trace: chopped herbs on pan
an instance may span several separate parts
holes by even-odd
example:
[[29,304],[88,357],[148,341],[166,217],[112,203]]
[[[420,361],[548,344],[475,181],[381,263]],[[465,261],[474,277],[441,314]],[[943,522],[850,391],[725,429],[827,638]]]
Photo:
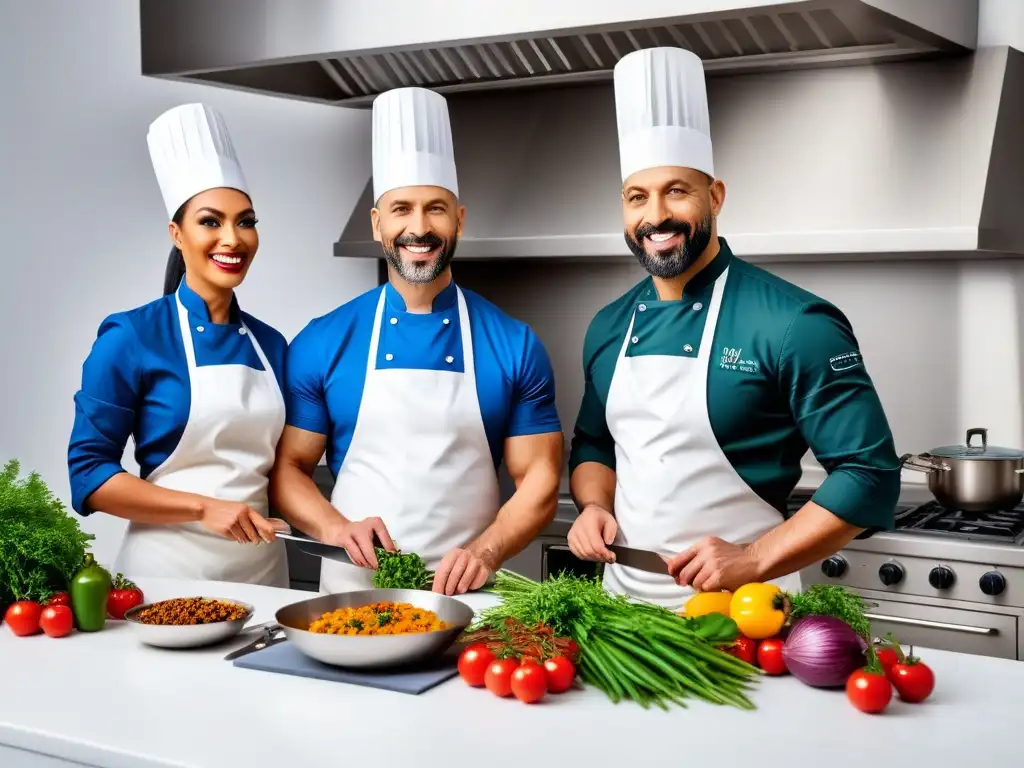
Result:
[[418,554],[412,553],[390,552],[382,548],[376,548],[375,552],[378,563],[378,567],[374,575],[373,582],[375,588],[406,589],[417,589],[428,590],[432,588],[434,573],[428,570],[423,560]]

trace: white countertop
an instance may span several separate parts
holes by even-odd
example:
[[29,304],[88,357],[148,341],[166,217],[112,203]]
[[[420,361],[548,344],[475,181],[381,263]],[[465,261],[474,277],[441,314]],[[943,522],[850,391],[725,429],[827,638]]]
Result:
[[[20,639],[0,624],[0,765],[9,766],[60,765],[62,760],[108,768],[147,766],[227,767],[242,766],[342,766],[450,765],[470,760],[489,768],[628,761],[633,765],[726,765],[791,768],[821,764],[834,768],[895,765],[900,758],[921,758],[931,768],[968,765],[975,759],[1008,766],[1022,759],[1024,745],[1018,733],[1024,699],[1024,663],[930,650],[921,652],[936,673],[937,687],[931,699],[922,705],[907,705],[896,698],[883,716],[865,716],[849,705],[843,692],[814,690],[791,677],[764,679],[752,696],[758,710],[749,712],[693,701],[687,709],[645,710],[631,703],[614,705],[596,690],[572,691],[530,706],[466,686],[458,677],[418,696],[237,668],[222,656],[252,639],[250,634],[213,649],[171,651],[142,646],[121,622],[109,622],[104,631],[55,639],[41,635]],[[148,600],[202,594],[244,600],[258,607],[253,623],[271,620],[278,607],[312,597],[312,593],[241,585],[150,581],[141,585]],[[488,595],[472,595],[466,601],[478,609],[494,600]]]

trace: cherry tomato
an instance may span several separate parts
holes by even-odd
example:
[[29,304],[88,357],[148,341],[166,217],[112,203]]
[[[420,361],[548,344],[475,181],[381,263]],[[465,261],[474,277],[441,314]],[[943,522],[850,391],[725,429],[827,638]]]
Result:
[[889,671],[888,676],[900,699],[912,703],[922,702],[930,696],[934,688],[935,679],[932,670],[926,665],[918,660],[911,658],[904,662],[894,664]]
[[848,700],[860,711],[873,714],[883,712],[888,705],[892,696],[892,686],[890,682],[884,675],[863,669],[859,669],[853,672],[847,680],[846,689]]
[[512,694],[511,680],[512,674],[521,667],[517,659],[507,658],[506,659],[496,660],[489,664],[486,670],[484,680],[486,688],[499,697],[506,697]]
[[72,632],[74,621],[72,610],[68,605],[48,605],[41,611],[40,625],[43,631],[47,636],[56,638],[67,636]]
[[36,634],[40,628],[39,624],[41,616],[42,608],[39,604],[33,601],[19,601],[10,605],[5,613],[4,620],[10,627],[14,634],[20,637]]
[[565,656],[575,663],[579,656],[580,651],[579,647],[573,639],[569,638],[566,643]]
[[728,653],[752,665],[756,665],[757,655],[757,645],[756,641],[744,636],[740,636],[732,645],[723,649]]
[[65,605],[70,606],[70,598],[68,592],[61,592],[53,595],[45,602],[45,605]]
[[561,693],[571,689],[575,676],[575,668],[572,662],[567,658],[559,656],[546,660],[543,665],[547,675],[548,690],[553,693]]
[[495,656],[485,645],[477,644],[465,648],[458,659],[458,671],[463,680],[469,685],[475,687],[480,687],[484,685],[488,666],[495,660]]
[[786,665],[783,659],[782,652],[784,644],[783,640],[779,638],[770,638],[761,641],[758,645],[757,652],[757,662],[759,667],[765,672],[770,675],[782,675],[788,672]]
[[534,703],[543,698],[547,690],[547,675],[543,666],[531,663],[524,663],[512,672],[510,684],[512,693],[521,701],[527,703]]
[[884,669],[887,675],[893,665],[895,665],[898,661],[898,656],[895,649],[891,647],[878,647],[875,651],[877,657]]

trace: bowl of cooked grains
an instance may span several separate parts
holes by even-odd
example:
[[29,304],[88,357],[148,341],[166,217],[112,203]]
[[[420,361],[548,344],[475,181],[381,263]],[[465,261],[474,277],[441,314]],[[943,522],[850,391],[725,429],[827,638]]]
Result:
[[387,589],[370,589],[321,596],[285,606],[276,613],[276,620],[292,644],[302,653],[322,663],[340,667],[363,668],[399,667],[423,662],[446,653],[473,618],[475,612],[466,603],[451,597],[423,590]]
[[125,613],[125,620],[143,644],[168,648],[190,648],[210,645],[237,635],[252,617],[254,610],[252,606],[238,601],[207,597],[174,598],[137,606]]

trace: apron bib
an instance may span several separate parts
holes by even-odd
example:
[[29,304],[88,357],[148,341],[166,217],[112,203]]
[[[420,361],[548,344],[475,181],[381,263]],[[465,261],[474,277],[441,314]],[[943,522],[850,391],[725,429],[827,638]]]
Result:
[[[171,454],[146,480],[160,487],[246,504],[266,518],[268,514],[268,476],[285,420],[284,399],[265,353],[244,323],[238,332],[247,335],[265,369],[261,372],[244,365],[197,366],[187,311],[176,296],[180,328],[187,362],[191,394],[189,418],[180,440]],[[115,567],[128,576],[238,582],[283,587],[290,585],[284,541],[245,545],[216,535],[197,522],[172,525],[139,524],[130,522]]]
[[[398,549],[421,556],[432,571],[449,550],[469,544],[494,522],[500,503],[500,491],[478,401],[470,321],[463,293],[456,289],[464,362],[464,373],[442,370],[376,369],[386,292],[382,289],[373,325],[363,394],[352,439],[339,473],[331,498],[332,505],[351,520],[380,516]],[[331,593],[372,588],[373,570],[324,559],[321,568],[320,592]]]
[[[717,323],[729,269],[715,283],[697,357],[659,355],[627,357],[637,312],[655,312],[675,306],[675,302],[640,302],[635,309],[618,358],[609,390],[606,412],[608,426],[615,443],[617,476],[614,509],[619,531],[618,543],[671,556],[682,552],[704,537],[717,537],[734,544],[747,544],[784,521],[782,514],[755,493],[729,463],[714,435],[707,408],[707,382]],[[678,611],[695,590],[678,586],[668,574],[660,575],[610,563],[604,567],[604,584],[609,591],[628,595]],[[800,591],[799,573],[773,581],[786,591]]]

